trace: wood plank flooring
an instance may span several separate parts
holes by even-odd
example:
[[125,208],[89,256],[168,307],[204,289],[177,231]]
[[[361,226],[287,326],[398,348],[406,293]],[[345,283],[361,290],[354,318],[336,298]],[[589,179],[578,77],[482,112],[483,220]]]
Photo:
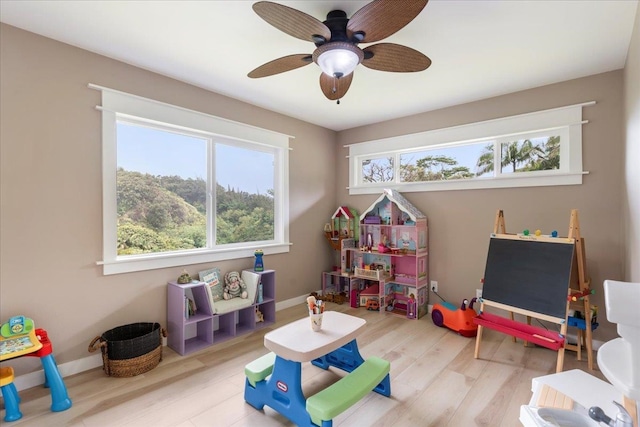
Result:
[[[529,402],[531,395],[531,378],[555,372],[556,352],[538,347],[524,347],[522,342],[514,343],[511,338],[490,330],[484,330],[480,359],[473,359],[475,339],[462,337],[449,330],[434,326],[429,315],[415,321],[328,302],[328,309],[346,312],[367,319],[366,330],[358,338],[360,352],[365,357],[376,355],[391,361],[391,398],[372,393],[334,420],[335,426],[504,426],[521,426],[518,420],[520,406]],[[11,426],[155,426],[195,427],[214,426],[293,426],[287,419],[268,408],[259,412],[243,401],[244,365],[268,351],[263,345],[263,335],[272,329],[307,315],[306,304],[278,311],[276,325],[184,357],[165,347],[161,364],[148,373],[130,378],[110,378],[99,368],[66,378],[65,383],[74,405],[68,411],[51,413],[48,389],[38,387],[21,391],[23,418]],[[303,386],[306,396],[315,393],[338,379],[340,374],[332,369],[324,371],[308,363],[303,365]],[[580,362],[574,352],[566,351],[564,368],[588,370],[585,354]],[[597,369],[591,374],[604,379]]]

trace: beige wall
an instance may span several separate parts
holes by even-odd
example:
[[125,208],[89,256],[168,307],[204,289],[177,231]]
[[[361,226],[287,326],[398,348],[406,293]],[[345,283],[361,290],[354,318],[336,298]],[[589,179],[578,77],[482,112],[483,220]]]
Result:
[[[332,266],[333,256],[320,231],[338,205],[345,204],[363,211],[378,195],[350,197],[346,191],[347,168],[345,144],[423,131],[594,100],[598,103],[583,110],[590,123],[583,127],[584,169],[590,172],[581,186],[414,193],[404,195],[428,215],[430,230],[430,276],[440,282],[441,294],[451,302],[473,296],[483,274],[489,235],[497,208],[505,210],[507,231],[516,232],[526,228],[567,232],[570,208],[579,208],[582,231],[587,243],[588,270],[597,292],[594,302],[602,307],[602,281],[606,278],[640,280],[637,263],[631,272],[631,254],[638,254],[638,202],[620,188],[626,177],[627,188],[638,188],[639,178],[627,159],[627,174],[623,175],[624,155],[638,159],[639,98],[638,83],[630,74],[638,75],[640,55],[631,53],[627,70],[607,73],[336,133],[2,24],[0,28],[0,203],[0,318],[22,313],[35,319],[38,326],[46,328],[53,340],[59,364],[87,356],[87,345],[92,338],[113,327],[137,321],[158,321],[165,324],[165,283],[180,274],[182,267],[104,277],[95,262],[102,258],[100,114],[93,107],[99,103],[99,93],[86,88],[89,82],[295,136],[291,157],[290,208],[292,249],[290,254],[264,257],[266,266],[277,270],[277,300],[281,301],[302,295],[320,286],[320,272]],[[225,271],[252,267],[252,258],[215,264]],[[25,359],[14,362],[19,373],[37,369],[37,361]],[[594,334],[596,339],[607,340],[616,334],[612,325],[604,325]],[[634,228],[634,238],[628,238],[621,211],[627,196],[629,200],[627,223]],[[187,266],[192,274],[210,265]],[[638,47],[638,21],[633,40]]]
[[[583,185],[550,187],[403,193],[407,198],[427,215],[429,228],[430,276],[439,282],[439,293],[448,301],[457,303],[464,298],[473,298],[483,276],[489,239],[497,209],[504,209],[507,232],[514,233],[527,229],[558,230],[561,235],[567,235],[571,209],[578,208],[582,235],[586,241],[587,267],[596,291],[594,303],[604,309],[602,283],[605,278],[623,279],[624,243],[621,207],[623,194],[621,190],[624,147],[622,111],[622,70],[607,73],[538,88],[341,132],[338,136],[338,202],[350,205],[361,211],[370,205],[379,195],[349,197],[346,189],[348,178],[347,149],[342,147],[347,144],[447,127],[590,101],[596,101],[596,105],[583,108],[583,117],[590,122],[583,126],[583,169],[590,172],[583,178]],[[606,340],[615,335],[615,329],[600,316],[601,326],[594,335],[595,339]],[[432,296],[430,302],[436,302],[438,297]]]
[[625,198],[624,209],[626,225],[626,254],[625,277],[627,281],[640,282],[640,169],[639,165],[640,159],[640,7],[637,8],[635,24],[624,73],[625,119],[625,173],[624,178]]
[[[331,265],[331,254],[320,230],[335,209],[335,175],[330,165],[335,157],[334,132],[268,111],[2,24],[0,28],[0,100],[1,176],[0,316],[4,320],[13,315],[22,314],[33,318],[38,326],[47,329],[54,345],[57,361],[62,363],[88,356],[87,348],[91,339],[109,329],[127,323],[153,321],[166,325],[166,282],[177,277],[183,268],[160,269],[138,273],[104,276],[96,262],[102,259],[101,166],[101,115],[94,107],[100,103],[100,93],[86,88],[89,82],[295,136],[290,157],[291,239],[293,246],[289,254],[264,257],[265,267],[277,270],[277,299],[281,301],[302,295],[320,287],[321,271]],[[217,263],[223,272],[253,267],[253,258]],[[39,365],[28,358],[14,362],[19,373]],[[187,271],[193,275],[210,264],[186,266]]]

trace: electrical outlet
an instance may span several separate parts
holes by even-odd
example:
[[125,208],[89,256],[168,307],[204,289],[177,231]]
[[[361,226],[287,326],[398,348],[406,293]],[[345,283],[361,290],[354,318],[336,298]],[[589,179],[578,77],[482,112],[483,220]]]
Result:
[[438,291],[438,282],[434,280],[433,279],[430,283],[431,290],[437,293]]
[[477,289],[476,290],[476,298],[479,299],[482,297],[482,290],[483,289],[479,288]]

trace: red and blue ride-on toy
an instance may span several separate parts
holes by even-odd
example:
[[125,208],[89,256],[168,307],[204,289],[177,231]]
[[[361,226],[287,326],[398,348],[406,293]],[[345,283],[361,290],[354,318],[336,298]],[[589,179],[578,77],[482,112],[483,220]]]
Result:
[[473,320],[478,314],[473,307],[478,298],[473,298],[470,303],[465,298],[459,308],[454,305],[443,300],[443,302],[434,304],[432,310],[432,320],[435,325],[441,327],[446,327],[466,337],[475,337],[477,334],[477,326]]

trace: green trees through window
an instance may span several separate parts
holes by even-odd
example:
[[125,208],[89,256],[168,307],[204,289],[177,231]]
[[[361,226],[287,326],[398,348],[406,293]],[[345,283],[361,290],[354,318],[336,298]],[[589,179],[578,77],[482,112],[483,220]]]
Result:
[[[496,176],[496,164],[500,174],[560,169],[560,136],[553,135],[528,139],[492,141],[469,144],[457,144],[407,153],[399,154],[399,182],[422,182],[471,179],[481,177]],[[370,183],[390,182],[395,180],[394,156],[387,156],[362,160],[362,181]],[[499,156],[496,160],[495,149],[499,148]]]
[[[202,179],[182,178],[178,176],[155,176],[119,168],[117,172],[118,248],[118,255],[128,255],[202,248],[207,247],[206,192],[206,182]],[[223,244],[267,240],[273,240],[273,197],[269,195],[251,194],[217,185],[216,244]]]
[[[231,244],[274,240],[273,154],[246,145],[238,146],[227,143],[217,143],[212,139],[193,133],[176,131],[172,129],[127,121],[117,121],[118,143],[116,185],[117,207],[117,255],[121,256],[191,250]],[[208,185],[206,178],[211,167],[216,180]],[[215,187],[214,197],[208,202],[207,193]],[[215,232],[208,233],[208,224],[213,224]]]

